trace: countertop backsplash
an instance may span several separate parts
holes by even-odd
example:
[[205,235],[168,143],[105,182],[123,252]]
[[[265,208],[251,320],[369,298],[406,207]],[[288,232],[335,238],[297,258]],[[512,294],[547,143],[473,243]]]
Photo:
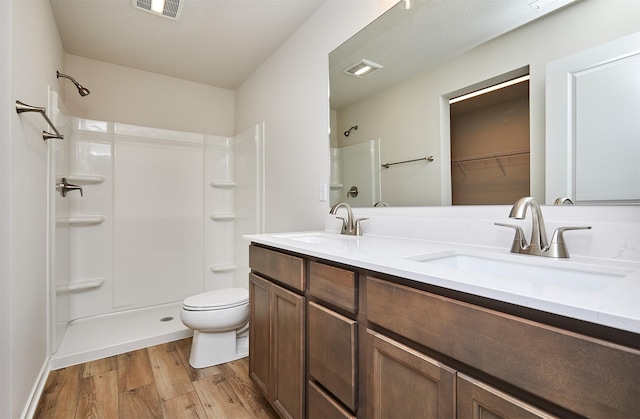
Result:
[[[495,222],[521,225],[525,232],[525,237],[529,240],[531,228],[531,215],[528,209],[526,220],[516,220],[507,218],[512,206],[457,206],[453,207],[409,207],[353,208],[355,218],[369,218],[361,222],[363,235],[389,236],[449,243],[465,244],[510,249],[514,236],[514,230],[494,225]],[[541,206],[549,242],[555,229],[559,227],[588,225],[593,228],[589,230],[566,231],[564,235],[570,255],[640,262],[640,206],[568,206]],[[339,231],[342,222],[328,213],[325,220],[325,231]],[[339,210],[338,216],[343,216],[344,210]]]

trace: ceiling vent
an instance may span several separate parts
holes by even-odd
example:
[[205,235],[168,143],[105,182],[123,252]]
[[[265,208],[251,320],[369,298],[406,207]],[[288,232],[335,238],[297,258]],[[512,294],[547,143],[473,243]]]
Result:
[[363,59],[343,70],[344,73],[357,77],[365,77],[384,67],[379,64]]
[[132,3],[135,8],[160,16],[177,20],[180,16],[182,10],[183,4],[185,0],[132,0]]

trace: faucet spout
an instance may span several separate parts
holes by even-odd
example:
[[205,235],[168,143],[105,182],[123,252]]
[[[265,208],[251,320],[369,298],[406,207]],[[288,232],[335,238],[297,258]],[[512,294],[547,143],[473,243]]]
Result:
[[533,197],[524,197],[517,200],[510,211],[509,218],[520,219],[525,219],[527,208],[531,207],[532,219],[532,226],[531,239],[527,245],[522,228],[518,225],[495,223],[495,225],[512,228],[515,230],[516,234],[510,252],[515,253],[539,256],[544,256],[556,258],[569,258],[569,253],[564,240],[563,233],[568,230],[580,230],[591,229],[590,226],[559,227],[555,231],[552,238],[551,244],[548,243],[544,221],[540,205]]
[[549,247],[546,232],[544,221],[540,205],[534,197],[524,197],[517,200],[513,206],[508,217],[523,220],[526,216],[527,208],[531,207],[532,219],[532,227],[531,238],[529,242],[529,247],[536,247],[543,251]]
[[360,221],[366,220],[368,218],[355,219],[350,205],[344,202],[340,202],[331,207],[330,214],[335,215],[340,208],[345,208],[347,212],[347,217],[336,217],[342,219],[343,223],[342,224],[341,234],[350,235],[356,235],[358,236],[362,234],[360,225]]

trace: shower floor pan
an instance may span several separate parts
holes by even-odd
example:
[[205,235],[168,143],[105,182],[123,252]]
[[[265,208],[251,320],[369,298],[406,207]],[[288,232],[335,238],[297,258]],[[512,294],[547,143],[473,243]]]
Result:
[[[68,325],[59,349],[51,358],[50,367],[54,370],[131,351],[192,336],[193,331],[185,326],[180,319],[181,302],[167,304],[153,306],[75,320]],[[173,320],[165,320],[172,316]]]

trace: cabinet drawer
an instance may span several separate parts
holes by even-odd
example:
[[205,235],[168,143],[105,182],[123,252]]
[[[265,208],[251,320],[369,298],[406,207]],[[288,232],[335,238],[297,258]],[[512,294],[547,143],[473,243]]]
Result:
[[308,384],[308,417],[316,419],[354,419],[356,418],[336,402],[316,385],[310,381]]
[[615,417],[640,417],[640,404],[637,399],[640,386],[640,351],[588,337],[510,315],[374,278],[368,276],[366,290],[367,320],[445,355],[584,416]]
[[309,269],[309,291],[311,295],[350,312],[355,314],[357,311],[357,301],[356,274],[351,271],[331,266],[316,262],[310,262]]
[[308,311],[309,374],[325,388],[352,410],[356,411],[356,335],[357,331],[356,322],[317,304],[309,301]]
[[507,418],[530,419],[550,419],[555,417],[539,409],[521,401],[486,384],[458,372],[457,377],[457,413],[459,418]]
[[304,277],[304,261],[302,258],[281,253],[253,245],[251,245],[249,251],[249,264],[251,269],[273,279],[290,286],[302,292],[305,286]]

